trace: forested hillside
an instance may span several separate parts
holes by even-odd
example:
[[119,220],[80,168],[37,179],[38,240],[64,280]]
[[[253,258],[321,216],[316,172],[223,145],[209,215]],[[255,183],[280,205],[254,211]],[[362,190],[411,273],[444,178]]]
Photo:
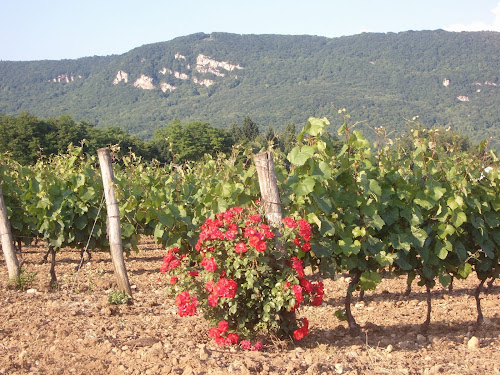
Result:
[[473,32],[452,33],[438,30],[430,31],[377,34],[368,33],[340,38],[305,36],[213,34],[194,34],[169,41],[142,46],[118,56],[90,57],[74,60],[19,62],[0,61],[0,114],[17,115],[23,111],[42,117],[57,117],[66,113],[79,121],[86,121],[99,127],[118,126],[146,140],[151,138],[155,129],[161,128],[177,119],[183,123],[198,121],[226,129],[249,115],[263,131],[269,126],[281,132],[288,123],[304,124],[309,116],[334,117],[339,108],[347,108],[352,120],[362,122],[361,127],[385,127],[396,134],[406,129],[406,120],[418,115],[425,126],[448,126],[467,135],[476,142],[493,136],[493,147],[498,148],[500,116],[498,110],[500,94],[500,32]]

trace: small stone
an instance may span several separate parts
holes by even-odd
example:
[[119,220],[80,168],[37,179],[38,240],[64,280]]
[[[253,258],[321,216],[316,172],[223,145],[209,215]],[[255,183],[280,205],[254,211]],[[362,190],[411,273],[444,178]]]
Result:
[[199,356],[200,360],[205,361],[210,357],[210,351],[204,347],[203,347],[201,348],[200,349],[200,354]]
[[468,340],[467,345],[469,349],[475,349],[479,348],[479,339],[475,336],[473,336]]
[[436,374],[442,372],[442,368],[441,365],[438,364],[433,366],[429,369],[429,374]]
[[100,310],[101,315],[107,316],[111,316],[113,313],[113,312],[110,307],[105,307]]
[[427,339],[424,335],[420,334],[418,334],[416,338],[416,339],[419,344],[423,344],[426,343]]
[[313,364],[314,360],[312,355],[308,353],[304,356],[304,360],[307,365],[311,366]]
[[27,289],[26,292],[28,294],[32,294],[37,293],[37,289],[31,288],[29,289]]
[[161,370],[161,374],[163,375],[167,375],[171,373],[172,369],[172,367],[168,365],[162,365]]
[[334,365],[335,369],[335,373],[340,374],[341,374],[344,372],[343,365],[341,363],[337,363]]
[[393,345],[389,344],[386,348],[385,351],[389,353],[393,351]]

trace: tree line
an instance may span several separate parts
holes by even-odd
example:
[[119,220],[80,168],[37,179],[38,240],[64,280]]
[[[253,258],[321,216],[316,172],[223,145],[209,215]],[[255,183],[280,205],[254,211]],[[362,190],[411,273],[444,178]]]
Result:
[[70,115],[63,115],[56,118],[41,119],[24,111],[17,116],[0,115],[0,151],[9,153],[14,160],[25,165],[34,164],[38,159],[65,152],[68,145],[81,146],[87,154],[96,154],[98,148],[119,144],[121,155],[131,152],[147,161],[155,159],[161,163],[199,161],[206,153],[214,156],[220,153],[229,154],[235,145],[240,144],[257,150],[268,146],[269,142],[284,152],[289,152],[294,145],[296,134],[295,124],[289,123],[283,133],[278,133],[271,127],[262,133],[258,125],[247,115],[240,124],[234,122],[229,130],[216,128],[207,122],[196,121],[183,124],[178,120],[156,130],[152,139],[148,141],[144,141],[137,137],[118,127],[99,128],[84,121],[76,122]]

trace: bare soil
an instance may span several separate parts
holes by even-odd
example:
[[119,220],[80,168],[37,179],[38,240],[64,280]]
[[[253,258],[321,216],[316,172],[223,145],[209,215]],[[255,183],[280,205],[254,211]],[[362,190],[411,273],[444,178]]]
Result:
[[3,256],[0,257],[0,374],[290,374],[500,374],[500,281],[487,293],[480,294],[485,323],[476,327],[476,305],[473,293],[479,281],[474,277],[455,282],[453,292],[436,285],[432,292],[432,321],[427,334],[419,331],[426,315],[426,289],[415,284],[409,297],[405,297],[406,280],[402,278],[385,278],[375,291],[366,293],[364,302],[355,302],[353,313],[363,332],[355,338],[349,335],[346,322],[338,321],[333,312],[342,307],[349,278],[341,275],[335,280],[325,280],[325,303],[320,307],[302,309],[297,316],[310,319],[310,335],[296,343],[263,338],[264,349],[259,352],[246,351],[238,347],[217,347],[207,333],[209,326],[201,315],[179,318],[172,300],[166,297],[160,281],[159,265],[165,252],[145,237],[139,253],[132,253],[126,261],[128,273],[134,292],[134,303],[130,305],[111,305],[108,301],[109,294],[116,288],[112,264],[108,253],[94,253],[91,262],[85,262],[80,271],[74,270],[80,259],[80,251],[65,249],[57,255],[58,290],[49,289],[49,264],[39,264],[46,250],[43,244],[24,249],[25,271],[38,274],[29,291],[7,290],[7,271]]

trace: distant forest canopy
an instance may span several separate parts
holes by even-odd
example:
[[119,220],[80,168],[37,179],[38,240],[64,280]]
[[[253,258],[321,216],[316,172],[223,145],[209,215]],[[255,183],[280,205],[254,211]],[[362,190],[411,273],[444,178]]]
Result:
[[33,164],[40,158],[47,158],[55,154],[64,153],[69,145],[82,146],[87,154],[97,154],[98,148],[118,145],[122,154],[131,152],[147,161],[156,160],[162,163],[196,161],[201,160],[206,153],[215,156],[220,153],[230,154],[234,145],[241,144],[256,150],[267,147],[270,141],[275,148],[288,153],[296,143],[296,130],[294,124],[289,124],[281,135],[270,128],[265,134],[261,134],[256,123],[246,116],[241,124],[232,124],[231,131],[216,128],[207,123],[197,122],[182,124],[177,120],[155,131],[153,138],[146,142],[118,127],[98,128],[83,121],[77,123],[68,115],[63,115],[57,118],[41,119],[25,112],[17,116],[0,115],[0,153],[9,153],[15,161],[26,165]]
[[[118,127],[98,128],[83,121],[76,122],[68,115],[63,115],[57,118],[42,119],[23,111],[19,116],[0,115],[0,153],[8,153],[15,160],[24,165],[35,164],[39,159],[48,158],[52,155],[65,153],[69,145],[82,146],[85,153],[95,155],[100,147],[119,146],[119,151],[115,150],[118,154],[133,153],[147,162],[154,160],[164,163],[180,163],[202,160],[206,153],[215,157],[220,153],[228,155],[232,152],[234,146],[241,145],[255,152],[271,147],[287,155],[297,143],[297,133],[303,126],[298,127],[290,122],[281,133],[269,127],[265,133],[261,133],[257,124],[247,115],[240,124],[233,123],[229,130],[215,128],[208,123],[194,122],[183,124],[177,120],[155,131],[153,138],[148,141],[144,141]],[[448,152],[465,151],[472,157],[484,157],[486,144],[473,144],[467,136],[448,129],[438,128],[429,141],[442,147]],[[345,141],[330,134],[325,135],[335,150],[340,153]],[[400,137],[395,146],[410,150],[412,149],[409,136]],[[420,127],[418,121],[412,121],[412,128],[416,129]],[[430,132],[423,132],[421,139],[432,136]],[[341,111],[344,121],[348,120],[348,115]],[[331,132],[336,132],[339,126],[331,126]],[[383,140],[382,145],[388,144]]]
[[155,132],[178,119],[182,124],[197,122],[228,130],[234,123],[241,124],[247,116],[258,125],[261,134],[272,128],[282,133],[289,123],[304,124],[309,116],[334,118],[338,109],[345,107],[367,137],[373,141],[373,132],[366,129],[384,126],[394,138],[406,130],[406,120],[418,115],[422,125],[447,127],[466,135],[475,143],[493,137],[492,148],[500,149],[500,127],[500,32],[469,32],[455,33],[439,30],[380,34],[369,33],[337,38],[308,36],[212,34],[200,33],[136,48],[122,55],[88,57],[74,60],[20,62],[0,61],[0,113],[16,117],[24,111],[43,118],[56,118],[66,114],[79,121],[105,128],[123,129],[132,139],[150,142],[154,138]]

